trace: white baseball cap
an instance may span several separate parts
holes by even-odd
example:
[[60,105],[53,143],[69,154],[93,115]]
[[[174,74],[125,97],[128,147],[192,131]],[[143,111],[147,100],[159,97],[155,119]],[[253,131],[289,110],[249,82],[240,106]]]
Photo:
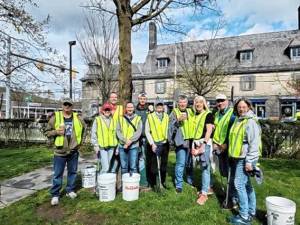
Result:
[[227,99],[226,95],[222,94],[218,94],[215,99],[218,100],[226,100]]

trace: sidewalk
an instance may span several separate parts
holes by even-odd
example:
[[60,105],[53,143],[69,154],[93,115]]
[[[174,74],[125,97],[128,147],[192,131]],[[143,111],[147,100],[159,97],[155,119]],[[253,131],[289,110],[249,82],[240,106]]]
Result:
[[[38,169],[14,178],[8,179],[1,182],[0,208],[3,208],[30,195],[40,190],[51,187],[52,181],[52,171],[53,165]],[[79,158],[78,172],[87,165],[95,164],[96,160],[92,158]],[[64,175],[66,177],[66,167]]]

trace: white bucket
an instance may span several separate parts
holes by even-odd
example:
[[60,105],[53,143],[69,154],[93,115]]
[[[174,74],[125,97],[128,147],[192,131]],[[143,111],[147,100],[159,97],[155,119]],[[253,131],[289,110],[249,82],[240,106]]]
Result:
[[292,201],[288,199],[280,197],[271,196],[266,198],[267,215],[268,221],[268,225],[294,225],[295,221],[296,206],[295,202]]
[[89,165],[91,166],[87,166],[81,170],[82,178],[82,187],[85,188],[91,188],[96,186],[96,166],[95,166]]
[[131,177],[129,173],[126,173],[122,175],[122,186],[123,193],[122,191],[123,197],[123,199],[126,201],[131,201],[138,200],[139,194],[139,190],[140,174],[136,173],[133,173]]
[[98,176],[98,184],[99,200],[102,202],[114,201],[116,194],[116,174],[114,173],[103,173]]

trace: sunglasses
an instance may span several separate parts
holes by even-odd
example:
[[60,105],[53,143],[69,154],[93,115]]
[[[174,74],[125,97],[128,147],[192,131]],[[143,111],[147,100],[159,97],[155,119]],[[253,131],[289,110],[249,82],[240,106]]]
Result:
[[218,103],[220,103],[225,101],[225,99],[219,99],[215,101]]
[[68,106],[71,107],[73,105],[69,103],[63,103],[64,106]]

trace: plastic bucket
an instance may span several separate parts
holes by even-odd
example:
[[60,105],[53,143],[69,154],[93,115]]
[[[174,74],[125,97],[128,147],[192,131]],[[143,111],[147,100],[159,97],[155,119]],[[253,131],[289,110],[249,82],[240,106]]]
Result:
[[136,173],[132,173],[131,177],[129,173],[126,173],[122,175],[122,186],[123,193],[122,191],[123,197],[123,199],[126,201],[131,201],[138,200],[139,194],[139,190],[140,174]]
[[115,199],[116,193],[116,174],[112,173],[105,173],[98,175],[98,185],[99,201],[104,202],[112,201]]
[[95,187],[96,185],[96,166],[94,166],[90,165],[92,166],[87,166],[81,170],[82,178],[82,187],[84,188],[88,188]]
[[288,199],[280,197],[272,196],[266,198],[266,205],[267,211],[268,225],[294,225],[295,223],[296,203]]

